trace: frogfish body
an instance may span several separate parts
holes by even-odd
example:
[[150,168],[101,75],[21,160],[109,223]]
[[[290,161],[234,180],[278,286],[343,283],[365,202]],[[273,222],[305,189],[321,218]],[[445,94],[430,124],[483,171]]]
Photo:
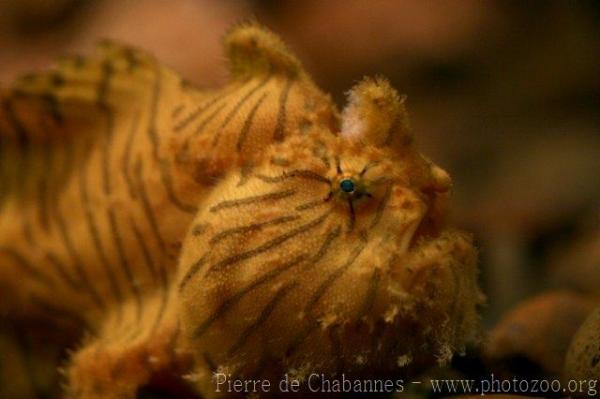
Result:
[[477,285],[476,252],[469,235],[450,228],[445,220],[451,181],[447,173],[417,152],[402,99],[384,78],[364,79],[351,90],[347,107],[340,114],[329,97],[321,92],[279,38],[257,25],[242,25],[231,30],[224,39],[231,75],[230,83],[218,90],[197,90],[144,52],[105,42],[96,58],[65,58],[50,72],[26,76],[0,94],[0,318],[16,325],[42,320],[79,338],[69,342],[70,356],[60,360],[66,398],[134,398],[141,388],[166,379],[208,397],[228,394],[215,389],[215,372],[241,378],[278,378],[287,373],[304,380],[312,372],[358,376],[405,375],[448,360],[472,338],[478,322],[476,306],[482,299]]

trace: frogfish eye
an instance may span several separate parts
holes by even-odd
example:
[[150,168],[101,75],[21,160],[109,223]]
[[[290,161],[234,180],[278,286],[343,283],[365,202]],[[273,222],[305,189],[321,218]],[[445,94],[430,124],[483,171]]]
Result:
[[355,191],[355,186],[354,182],[350,179],[344,179],[340,181],[340,186],[341,190],[347,193],[351,193]]

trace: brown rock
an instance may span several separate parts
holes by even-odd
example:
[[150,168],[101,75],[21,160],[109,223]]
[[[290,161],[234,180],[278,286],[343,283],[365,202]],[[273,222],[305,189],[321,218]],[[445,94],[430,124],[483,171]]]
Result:
[[491,332],[489,339],[484,348],[484,356],[491,363],[493,368],[512,368],[511,362],[516,359],[528,361],[534,366],[539,367],[542,374],[559,375],[562,369],[565,355],[570,342],[577,329],[592,310],[595,302],[586,296],[567,291],[552,291],[538,296],[526,301],[505,315]]
[[600,306],[586,319],[577,332],[572,341],[566,356],[565,367],[565,373],[567,378],[578,379],[600,379]]

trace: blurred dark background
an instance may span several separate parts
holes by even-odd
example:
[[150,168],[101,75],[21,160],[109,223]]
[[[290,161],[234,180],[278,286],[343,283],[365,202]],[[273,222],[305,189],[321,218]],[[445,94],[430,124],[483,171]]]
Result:
[[[570,285],[576,289],[595,280],[600,288],[600,177],[600,1],[485,1],[473,0],[429,1],[411,0],[397,1],[307,0],[303,1],[113,0],[0,0],[0,83],[6,85],[22,73],[47,67],[59,55],[91,52],[95,42],[106,37],[144,48],[199,87],[221,85],[227,78],[220,40],[230,24],[254,18],[280,34],[301,59],[317,83],[343,107],[345,91],[365,75],[385,74],[399,91],[407,95],[413,126],[424,153],[450,172],[454,179],[453,219],[458,225],[474,233],[481,251],[482,284],[489,301],[483,316],[487,325],[493,324],[503,312],[523,299],[550,287]],[[596,248],[595,255],[588,255],[580,249],[585,245]]]

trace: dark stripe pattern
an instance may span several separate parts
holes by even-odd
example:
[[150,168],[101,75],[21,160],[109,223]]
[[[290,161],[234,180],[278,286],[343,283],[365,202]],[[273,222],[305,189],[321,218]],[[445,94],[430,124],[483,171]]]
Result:
[[279,106],[273,138],[276,143],[283,140],[285,136],[285,130],[287,115],[287,104],[289,93],[294,82],[292,79],[288,79],[282,89],[281,94],[279,98]]
[[220,305],[211,315],[194,330],[193,336],[197,338],[201,337],[215,321],[221,317],[231,308],[242,300],[246,295],[260,287],[270,282],[285,272],[307,259],[307,254],[303,254],[296,257],[289,262],[283,264],[273,269],[259,278],[224,301]]
[[264,79],[260,81],[257,85],[250,90],[237,102],[233,108],[225,117],[222,123],[219,127],[214,134],[212,144],[215,148],[218,144],[223,131],[227,126],[233,119],[237,114],[242,107],[254,94],[268,83],[271,78],[271,75],[267,75]]
[[256,113],[266,98],[268,93],[264,93],[252,108],[248,114],[245,120],[240,133],[236,145],[237,152],[241,151],[252,125]]
[[232,200],[226,200],[219,203],[213,206],[209,209],[212,213],[225,209],[247,205],[250,205],[269,201],[278,200],[292,196],[296,194],[295,190],[288,189],[286,190],[276,191],[274,192],[252,196],[240,198]]
[[296,170],[287,171],[280,175],[276,176],[269,176],[261,174],[257,174],[254,176],[266,183],[280,183],[286,180],[293,178],[299,178],[317,181],[323,183],[327,184],[331,184],[331,182],[328,178],[313,171],[309,170],[296,169]]
[[329,211],[317,218],[312,220],[309,222],[273,238],[254,248],[228,257],[216,263],[210,267],[209,272],[216,272],[221,271],[237,263],[254,257],[265,252],[275,249],[287,241],[301,234],[308,232],[320,225],[331,215]]

